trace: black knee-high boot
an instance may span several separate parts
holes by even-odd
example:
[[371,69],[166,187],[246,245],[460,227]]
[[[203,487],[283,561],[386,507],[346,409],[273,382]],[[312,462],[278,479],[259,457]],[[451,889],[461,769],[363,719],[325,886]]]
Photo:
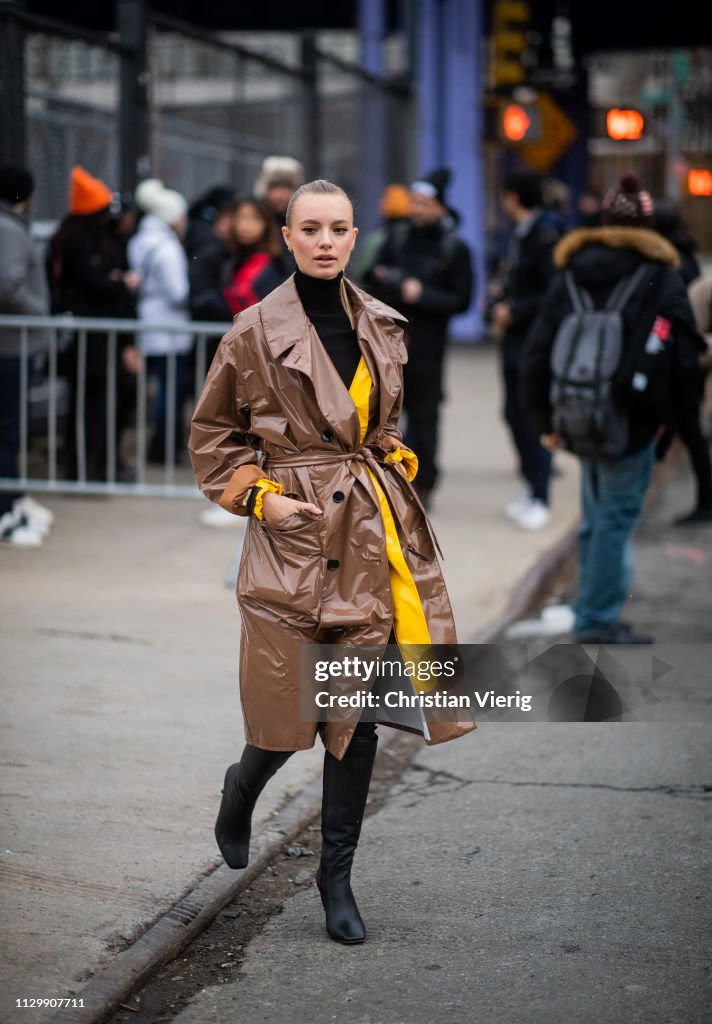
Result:
[[327,931],[334,940],[348,944],[364,942],[365,928],[350,885],[351,868],[361,829],[378,742],[374,725],[364,723],[357,727],[344,758],[340,761],[326,751],[324,766],[322,817],[322,855],[316,879],[325,911]]
[[272,751],[266,750],[247,744],[240,762],[230,766],[226,771],[221,805],[215,827],[216,840],[226,863],[232,868],[243,868],[248,864],[252,814],[257,800],[267,782],[294,752]]

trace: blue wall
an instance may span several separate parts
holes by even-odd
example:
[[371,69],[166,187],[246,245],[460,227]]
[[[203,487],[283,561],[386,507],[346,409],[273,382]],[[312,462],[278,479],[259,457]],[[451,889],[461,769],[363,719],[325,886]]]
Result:
[[419,0],[418,59],[415,71],[418,94],[418,110],[420,172],[425,173],[437,167],[446,166],[454,173],[447,200],[461,215],[460,233],[473,250],[476,275],[477,294],[472,308],[468,313],[453,320],[451,333],[456,340],[472,340],[480,335],[482,328],[481,304],[484,291],[484,175],[482,157],[483,117],[482,92],[482,0]]

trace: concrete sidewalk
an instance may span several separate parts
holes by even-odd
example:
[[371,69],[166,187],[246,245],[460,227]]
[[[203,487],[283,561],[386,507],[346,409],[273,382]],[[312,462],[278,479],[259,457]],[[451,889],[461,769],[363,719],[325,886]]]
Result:
[[[236,682],[239,624],[234,596],[223,584],[239,542],[240,530],[209,531],[198,526],[199,503],[138,499],[80,499],[55,497],[46,501],[56,511],[55,529],[41,551],[0,550],[3,579],[0,651],[2,670],[2,746],[4,827],[0,861],[3,883],[2,1020],[18,998],[68,996],[220,861],[212,834],[224,767],[238,756],[243,740]],[[445,569],[462,641],[468,641],[503,611],[517,583],[539,556],[569,529],[577,516],[577,475],[574,460],[562,459],[564,476],[555,482],[555,513],[550,527],[538,534],[521,533],[502,516],[502,507],[517,490],[512,452],[499,418],[499,387],[494,352],[454,350],[449,365],[448,403],[442,447],[445,475],[432,517],[446,556]],[[317,747],[292,759],[271,783],[259,805],[258,825],[289,795],[298,791],[320,771],[322,751]],[[54,1011],[32,1010],[33,1021],[47,1020]]]

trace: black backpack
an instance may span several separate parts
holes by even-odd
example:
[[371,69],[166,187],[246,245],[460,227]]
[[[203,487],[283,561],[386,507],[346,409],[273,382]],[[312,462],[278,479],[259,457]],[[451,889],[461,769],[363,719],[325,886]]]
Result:
[[614,383],[623,359],[625,344],[622,312],[639,285],[646,271],[643,264],[630,276],[619,281],[612,291],[603,309],[596,310],[589,293],[577,286],[571,273],[567,271],[563,276],[574,310],[561,323],[553,343],[550,362],[552,374],[550,393],[553,431],[559,436],[567,449],[581,457],[589,459],[615,458],[623,454],[628,446],[629,430],[627,411],[616,396]]

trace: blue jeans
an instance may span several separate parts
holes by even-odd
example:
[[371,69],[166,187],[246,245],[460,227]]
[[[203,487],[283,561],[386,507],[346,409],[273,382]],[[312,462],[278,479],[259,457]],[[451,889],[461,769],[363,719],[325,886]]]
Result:
[[611,461],[582,460],[582,523],[579,538],[579,585],[575,608],[574,633],[605,629],[614,625],[629,594],[633,571],[633,551],[631,538],[641,514],[655,459],[655,443],[640,451]]

